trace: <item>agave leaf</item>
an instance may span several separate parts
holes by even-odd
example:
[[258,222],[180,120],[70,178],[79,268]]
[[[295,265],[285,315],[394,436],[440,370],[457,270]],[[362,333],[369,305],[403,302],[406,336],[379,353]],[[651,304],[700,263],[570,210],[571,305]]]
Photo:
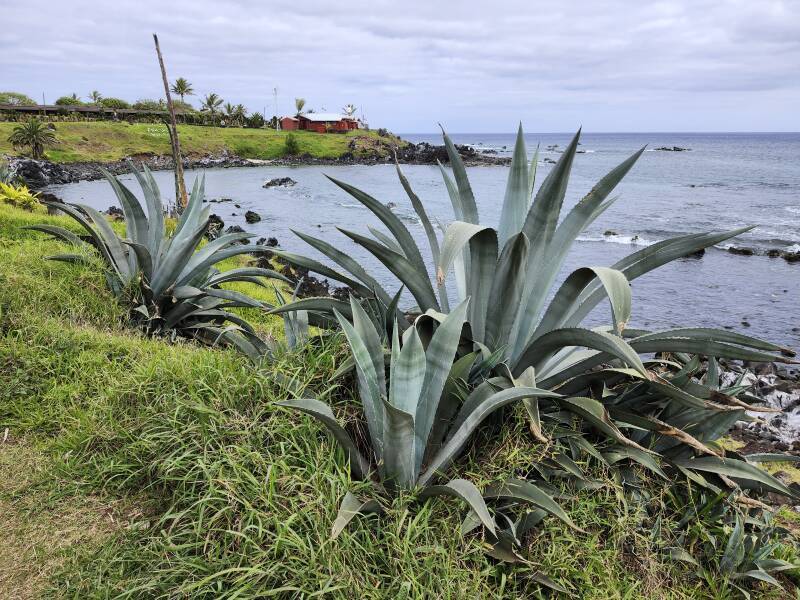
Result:
[[665,480],[669,480],[669,478],[664,472],[653,454],[641,449],[629,446],[617,446],[602,455],[605,462],[612,465],[623,459],[629,459],[639,464]]
[[[252,248],[247,245],[239,245],[232,247],[228,247],[217,251],[202,262],[193,267],[190,272],[185,268],[181,271],[176,284],[180,285],[191,282],[200,277],[206,277],[210,269],[216,264],[231,257],[246,254],[252,253]],[[201,238],[203,233],[204,229],[199,230]],[[167,261],[163,261],[166,267]],[[161,271],[164,269],[160,268],[157,270]],[[191,242],[187,245],[191,246]],[[168,256],[172,254],[171,251]]]
[[566,326],[574,326],[578,324],[569,318],[577,303],[580,293],[591,283],[596,280],[600,281],[605,289],[610,301],[614,330],[617,335],[621,334],[630,318],[631,312],[631,291],[629,283],[621,271],[602,267],[585,267],[573,271],[564,282],[551,302],[532,338],[534,340],[546,332]]
[[[383,397],[386,392],[385,387],[381,388],[376,370],[377,359],[370,354],[370,348],[355,328],[334,308],[334,314],[346,336],[356,363],[360,393],[363,407],[375,453],[379,463],[382,464],[383,454],[383,430],[384,418]],[[381,359],[380,367],[381,375],[383,376],[383,363]],[[383,353],[381,348],[381,358]]]
[[53,236],[70,244],[78,246],[82,245],[84,242],[74,233],[62,227],[44,224],[38,224],[36,225],[25,226],[21,228],[24,229],[39,231]]
[[759,467],[740,460],[711,456],[689,459],[672,459],[671,462],[680,467],[723,475],[737,479],[753,481],[758,483],[767,489],[792,498],[797,498],[798,495],[777,479]]
[[484,498],[491,498],[510,499],[528,502],[556,517],[575,530],[582,531],[570,518],[564,510],[554,499],[532,483],[517,479],[511,479],[489,486],[484,493]]
[[718,453],[714,451],[686,432],[652,416],[636,413],[611,405],[607,409],[615,420],[624,422],[637,427],[676,439],[685,444],[698,450],[703,453],[718,456]]
[[403,256],[386,248],[382,245],[369,238],[356,233],[339,228],[342,233],[366,249],[383,263],[409,290],[417,302],[420,309],[425,310],[432,308],[439,311],[439,305],[428,277],[426,269],[421,270]]
[[496,267],[489,296],[484,338],[487,345],[493,348],[498,347],[508,340],[514,324],[516,312],[512,309],[520,304],[520,296],[525,286],[525,275],[527,263],[529,259],[529,241],[524,233],[518,233],[508,241],[502,251]]
[[461,334],[467,311],[469,300],[465,300],[456,307],[444,320],[438,327],[431,340],[425,353],[426,368],[421,393],[415,415],[415,424],[417,437],[420,441],[417,447],[415,462],[418,471],[421,467],[424,453],[435,418],[445,383],[449,374],[459,345]]
[[435,496],[444,495],[455,497],[460,499],[466,502],[470,508],[479,518],[481,522],[492,535],[496,537],[496,531],[494,519],[490,515],[483,498],[480,492],[474,484],[464,479],[454,479],[443,485],[435,485],[424,487],[419,496],[420,500],[424,500]]
[[[424,349],[418,333],[415,327],[409,328],[408,334],[404,336],[404,343],[401,351],[398,336],[398,328],[394,327],[393,333],[395,340],[392,345],[391,374],[389,388],[389,402],[395,407],[412,415],[416,414],[421,395],[426,374],[426,358]],[[416,442],[424,447],[425,441],[421,439]]]
[[[363,295],[366,297],[370,295],[370,291],[374,291],[382,302],[387,303],[390,301],[389,294],[385,292],[378,282],[364,270],[359,263],[343,252],[338,250],[329,244],[323,241],[295,230],[292,230],[296,235],[350,273],[364,285],[369,291]],[[328,276],[327,274],[317,270],[321,274]],[[351,285],[355,289],[359,288]]]
[[498,230],[498,240],[500,245],[504,246],[507,240],[521,232],[524,223],[528,212],[532,188],[522,125],[520,122],[517,135],[502,208]]
[[73,205],[79,208],[89,216],[92,222],[99,233],[115,266],[119,272],[121,277],[125,281],[129,281],[135,271],[135,264],[129,261],[128,253],[124,247],[121,240],[111,226],[107,218],[96,210],[86,205],[77,203]]
[[463,447],[477,427],[494,411],[512,402],[531,397],[547,397],[554,398],[559,395],[542,389],[523,387],[515,387],[494,393],[459,419],[461,424],[450,436],[440,451],[436,454],[419,480],[420,485],[426,485],[431,478],[448,466]]
[[418,471],[414,457],[421,452],[417,447],[415,432],[415,421],[413,415],[395,407],[383,398],[384,411],[383,436],[383,482],[392,487],[411,488],[415,483]]
[[574,397],[568,398],[560,397],[555,400],[561,407],[573,413],[578,415],[589,423],[596,429],[623,445],[635,448],[645,452],[649,451],[626,437],[612,421],[607,410],[602,403],[590,398],[582,397]]
[[756,453],[745,456],[746,462],[755,463],[770,463],[793,462],[800,462],[800,456],[796,455],[765,453]]
[[[137,170],[131,162],[132,170],[141,188],[145,198],[149,222],[148,233],[148,237],[145,241],[139,240],[139,243],[145,243],[149,248],[152,255],[157,256],[160,251],[165,229],[164,226],[164,212],[163,204],[160,197],[160,192],[147,166],[143,164],[144,174]],[[194,189],[190,200],[197,199]]]
[[[395,164],[397,173],[402,186],[406,192],[418,217],[425,231],[429,244],[434,265],[440,264],[440,248],[437,235],[421,201],[411,187],[407,179],[400,168],[395,154]],[[447,295],[447,291],[444,285],[438,285],[440,305],[445,312],[449,312],[449,300]]]
[[46,260],[53,260],[53,261],[90,266],[94,264],[90,257],[82,254],[68,253],[60,253],[62,254],[50,255],[45,257]]
[[347,492],[343,499],[336,517],[332,530],[331,539],[336,539],[341,533],[357,515],[365,515],[383,512],[383,510],[379,503],[373,499],[365,501],[360,500],[350,492]]
[[293,283],[290,279],[279,273],[273,270],[256,267],[243,267],[229,270],[213,276],[207,282],[207,286],[216,286],[225,283],[240,281],[256,282],[259,285],[266,287],[266,283],[259,278],[266,278],[279,280],[289,284]]
[[650,332],[637,336],[638,341],[660,340],[666,338],[684,338],[702,340],[708,340],[736,344],[751,348],[773,352],[779,352],[787,356],[793,356],[794,352],[789,348],[771,343],[754,337],[726,330],[710,328],[677,328],[660,332]]
[[125,243],[130,246],[136,256],[138,268],[144,278],[148,283],[152,280],[153,274],[153,263],[151,254],[147,247],[138,243],[125,241]]
[[[180,286],[192,281],[191,277],[185,277],[181,275],[185,267],[190,260],[197,246],[202,239],[205,232],[205,223],[203,225],[195,229],[192,236],[179,240],[173,237],[167,254],[163,256],[155,271],[151,284],[154,295],[159,296],[167,289],[173,285]],[[200,271],[194,274],[198,275]],[[217,255],[222,254],[220,251]]]
[[327,178],[361,203],[380,219],[393,235],[403,250],[402,254],[421,271],[426,272],[426,266],[416,243],[407,228],[395,214],[382,203],[357,188],[326,175]]
[[321,401],[314,399],[305,398],[301,399],[294,399],[278,402],[278,405],[299,410],[316,418],[323,423],[345,452],[354,477],[361,480],[367,479],[370,471],[369,462],[361,455],[352,439],[343,427],[339,424],[329,406]]
[[565,328],[550,331],[532,342],[521,355],[512,370],[515,376],[519,376],[525,369],[531,366],[538,370],[546,359],[552,356],[555,351],[561,348],[569,346],[585,347],[603,352],[620,359],[648,379],[647,371],[634,348],[618,337],[602,332],[576,328]]
[[381,243],[389,249],[407,258],[401,246],[390,236],[376,228],[369,225],[367,228],[376,240]]
[[335,310],[348,317],[352,317],[351,307],[349,303],[329,297],[309,297],[289,302],[284,305],[276,307],[268,311],[269,314],[282,314],[295,311],[310,311],[331,312]]
[[473,237],[484,231],[488,231],[493,232],[492,228],[462,221],[453,221],[447,228],[444,235],[440,258],[440,260],[437,264],[437,272],[436,276],[439,283],[443,283],[454,261]]
[[325,277],[342,283],[351,288],[362,297],[367,297],[371,295],[371,289],[359,282],[319,262],[304,256],[280,250],[271,250],[272,253],[281,258],[294,265],[302,267],[319,274]]
[[456,213],[461,215],[458,220],[462,220],[472,223],[479,223],[477,207],[472,189],[461,157],[449,136],[445,133],[443,128],[443,137],[446,149],[455,180],[458,192],[457,199],[460,210]]
[[731,535],[728,540],[723,556],[720,562],[720,570],[724,573],[733,573],[744,558],[745,550],[743,541],[744,531],[744,525],[741,515],[737,514],[736,519],[736,523]]
[[147,245],[150,250],[149,241],[149,223],[139,201],[133,193],[117,178],[104,168],[100,168],[101,172],[109,183],[118,199],[122,208],[126,225],[126,231],[132,242]]
[[373,322],[367,314],[361,304],[351,295],[349,299],[352,317],[353,326],[358,335],[363,342],[368,352],[373,364],[373,369],[376,376],[376,382],[380,393],[380,397],[386,397],[387,389],[385,378],[385,373],[382,342]]

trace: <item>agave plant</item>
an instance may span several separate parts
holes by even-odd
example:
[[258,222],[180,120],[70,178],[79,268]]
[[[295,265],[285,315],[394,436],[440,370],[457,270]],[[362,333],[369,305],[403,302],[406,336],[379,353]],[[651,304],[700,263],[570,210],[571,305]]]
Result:
[[[332,180],[376,215],[391,233],[372,230],[373,237],[340,230],[384,264],[410,292],[417,305],[401,311],[392,297],[357,261],[332,245],[302,233],[297,235],[344,270],[345,274],[308,257],[276,251],[287,261],[348,285],[366,306],[384,306],[402,330],[406,313],[422,313],[426,324],[445,321],[452,305],[446,278],[454,270],[456,295],[466,322],[454,360],[477,353],[492,366],[482,371],[485,379],[447,380],[450,388],[467,383],[476,395],[443,401],[452,415],[486,399],[476,392],[484,383],[549,391],[555,394],[523,396],[533,438],[594,457],[616,473],[622,483],[635,484],[639,465],[662,477],[682,476],[709,486],[746,487],[792,495],[791,491],[758,467],[737,458],[725,456],[714,442],[736,422],[755,409],[741,386],[719,388],[717,358],[790,362],[791,350],[734,332],[704,328],[683,328],[653,333],[629,328],[632,301],[629,281],[669,262],[742,233],[749,228],[675,237],[634,253],[609,267],[584,267],[569,274],[557,290],[552,287],[576,236],[614,203],[608,196],[642,153],[643,148],[612,170],[562,219],[561,210],[580,134],[576,135],[534,196],[537,157],[528,165],[523,132],[519,129],[498,229],[479,225],[477,206],[463,163],[448,135],[443,136],[455,177],[440,167],[456,218],[440,240],[430,218],[398,166],[398,175],[425,230],[432,256],[432,271],[407,228],[382,202],[343,182]],[[555,458],[534,466],[545,480],[558,472],[579,486],[596,485],[560,448]],[[343,311],[342,303],[330,299],[306,298],[275,309],[276,314],[294,310]],[[609,327],[580,328],[582,320],[605,298],[612,309]],[[708,373],[704,380],[697,379],[701,355],[707,359]],[[437,471],[433,460],[419,482]],[[395,338],[386,336],[394,357]]]
[[[159,189],[147,166],[141,173],[131,165],[145,199],[146,211],[135,195],[117,178],[106,172],[106,176],[118,199],[124,215],[126,237],[119,236],[105,216],[84,204],[45,203],[67,214],[86,231],[88,242],[68,229],[52,225],[36,225],[29,228],[49,234],[76,246],[89,245],[98,251],[106,267],[106,278],[112,293],[130,305],[130,316],[133,323],[152,335],[165,335],[190,337],[209,344],[232,345],[257,361],[268,352],[268,347],[248,322],[229,310],[236,307],[264,308],[262,303],[243,293],[222,288],[223,283],[247,282],[265,286],[264,277],[288,281],[283,275],[266,268],[244,267],[221,272],[214,267],[222,260],[251,251],[243,242],[253,236],[245,233],[225,234],[201,247],[209,219],[209,207],[203,207],[204,178],[196,180],[188,203],[171,234],[167,234],[164,209]],[[47,257],[53,260],[75,263],[91,262],[85,253],[65,253]]]
[[[355,361],[359,391],[370,443],[368,456],[361,452],[351,436],[337,421],[329,406],[316,399],[291,399],[280,404],[308,413],[321,421],[345,451],[355,478],[366,480],[375,479],[376,485],[383,492],[395,495],[402,490],[418,490],[420,500],[441,494],[454,496],[466,501],[495,540],[500,534],[481,494],[471,482],[459,478],[440,485],[438,480],[464,447],[474,431],[494,411],[520,399],[538,397],[562,400],[559,394],[510,382],[500,377],[469,377],[471,372],[484,370],[486,365],[477,352],[470,353],[455,362],[469,301],[462,302],[437,325],[423,315],[400,336],[398,327],[394,327],[389,363],[389,378],[385,376],[384,347],[379,330],[362,306],[351,297],[352,324],[337,310],[335,315],[347,338]],[[489,497],[524,500],[572,525],[566,514],[549,495],[531,483],[513,480],[494,487],[489,492]],[[338,534],[356,514],[380,510],[376,501],[361,502],[349,493],[344,500],[334,527],[334,536]],[[480,381],[478,385],[470,386],[462,401],[457,384],[463,378]]]

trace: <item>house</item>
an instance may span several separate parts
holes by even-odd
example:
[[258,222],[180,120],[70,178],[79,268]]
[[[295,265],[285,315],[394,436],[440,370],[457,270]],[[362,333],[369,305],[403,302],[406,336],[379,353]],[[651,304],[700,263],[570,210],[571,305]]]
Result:
[[298,129],[303,130],[314,131],[319,133],[332,132],[344,132],[359,128],[358,121],[354,118],[341,115],[337,113],[307,113],[298,116]]
[[280,130],[291,131],[298,129],[298,120],[296,117],[286,116],[280,119]]

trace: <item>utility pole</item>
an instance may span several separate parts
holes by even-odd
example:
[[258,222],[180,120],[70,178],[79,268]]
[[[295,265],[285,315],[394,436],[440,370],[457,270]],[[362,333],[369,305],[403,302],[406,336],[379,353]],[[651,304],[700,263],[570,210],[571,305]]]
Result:
[[176,199],[176,204],[182,209],[188,205],[188,197],[186,191],[183,172],[183,168],[178,135],[174,106],[171,98],[168,80],[157,36],[154,32],[153,37],[156,51],[162,76],[170,119],[171,138],[171,142],[174,164]]
[[274,103],[275,113],[274,111],[276,122],[276,131],[280,131],[280,120],[278,116],[278,88],[274,87],[273,91],[274,99]]

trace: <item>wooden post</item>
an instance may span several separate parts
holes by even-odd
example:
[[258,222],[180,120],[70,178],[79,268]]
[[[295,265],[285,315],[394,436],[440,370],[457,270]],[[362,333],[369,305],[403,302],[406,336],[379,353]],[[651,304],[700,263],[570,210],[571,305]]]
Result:
[[181,209],[185,208],[188,204],[188,198],[185,185],[180,147],[177,129],[177,125],[174,108],[171,97],[168,80],[157,36],[154,32],[153,37],[157,54],[167,101],[167,105],[170,116],[171,129],[170,134],[174,165],[176,201]]

